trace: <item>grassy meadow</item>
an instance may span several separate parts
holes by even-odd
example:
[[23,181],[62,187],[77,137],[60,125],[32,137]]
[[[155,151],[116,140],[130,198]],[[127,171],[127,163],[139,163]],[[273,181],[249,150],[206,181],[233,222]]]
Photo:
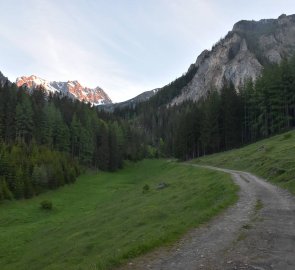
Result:
[[[232,182],[229,175],[219,172],[179,164],[164,160],[145,160],[140,162],[127,164],[123,170],[114,173],[98,172],[89,172],[81,176],[75,184],[69,185],[28,200],[5,202],[0,205],[0,270],[78,269],[109,269],[158,246],[171,243],[177,239],[188,230],[205,222],[229,205],[235,202],[237,198],[237,188]],[[53,204],[53,210],[42,210],[39,203],[44,200],[50,200]],[[168,186],[162,189],[157,189],[157,185],[164,181]]]
[[243,170],[246,171],[251,172],[264,178],[280,186],[280,187],[288,189],[291,193],[295,194],[295,131],[289,131],[289,132],[275,136],[241,148],[221,153],[210,155],[194,160],[197,164],[201,164],[212,165],[226,168]]

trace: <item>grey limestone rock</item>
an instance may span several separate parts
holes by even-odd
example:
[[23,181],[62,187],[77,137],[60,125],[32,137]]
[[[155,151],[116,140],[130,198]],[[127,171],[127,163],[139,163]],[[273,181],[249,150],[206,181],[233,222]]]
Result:
[[186,100],[192,100],[196,101],[205,96],[211,90],[216,90],[220,91],[226,83],[232,83],[238,92],[245,81],[250,79],[254,81],[260,76],[264,66],[268,63],[279,63],[282,59],[290,57],[295,53],[295,15],[288,16],[283,14],[277,19],[268,19],[257,21],[241,21],[235,24],[232,30],[224,38],[214,45],[211,51],[206,50],[201,53],[194,64],[197,69],[196,73],[192,79],[182,90],[180,95],[173,99],[170,105],[178,104]]

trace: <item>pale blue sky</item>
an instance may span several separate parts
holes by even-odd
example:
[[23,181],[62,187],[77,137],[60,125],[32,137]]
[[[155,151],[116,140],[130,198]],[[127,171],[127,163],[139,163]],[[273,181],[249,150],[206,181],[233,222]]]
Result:
[[256,20],[264,18],[276,18],[283,13],[290,14],[295,14],[295,0],[289,0],[180,0],[8,0],[0,0],[0,57],[1,61],[0,70],[13,81],[19,76],[33,74],[49,80],[79,80],[83,85],[91,87],[99,86],[103,88],[115,102],[126,100],[144,91],[163,86],[182,74],[204,49],[208,49],[231,29],[234,23],[242,19]]

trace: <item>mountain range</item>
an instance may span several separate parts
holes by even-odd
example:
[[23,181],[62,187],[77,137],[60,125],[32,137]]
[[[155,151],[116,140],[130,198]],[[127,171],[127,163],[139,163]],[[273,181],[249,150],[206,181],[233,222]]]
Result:
[[112,103],[112,102],[108,95],[104,91],[104,90],[99,87],[94,88],[90,88],[82,86],[78,81],[69,81],[65,82],[53,81],[48,81],[34,75],[28,76],[30,77],[23,76],[16,79],[16,85],[19,87],[26,87],[30,92],[40,87],[45,90],[46,93],[57,93],[63,96],[68,96],[68,97],[89,103],[95,106],[103,104],[108,104]]
[[[204,50],[197,58],[196,62],[191,65],[188,70],[180,79],[190,73],[189,80],[172,96],[167,105],[176,105],[188,100],[196,101],[207,95],[208,92],[214,89],[220,91],[225,84],[232,83],[238,92],[245,82],[249,79],[255,81],[261,74],[264,67],[269,64],[274,63],[279,63],[284,59],[291,57],[295,52],[295,15],[288,15],[283,14],[277,19],[265,19],[258,21],[249,21],[243,20],[236,23],[231,31],[223,38],[214,45],[211,50]],[[123,108],[127,106],[133,106],[138,103],[148,100],[153,96],[162,91],[165,87],[147,91],[129,100],[114,104],[104,90],[99,87],[93,88],[84,87],[77,81],[57,82],[59,81],[48,81],[36,76],[32,75],[17,78],[16,83],[18,87],[22,86],[31,91],[41,87],[48,93],[56,93],[96,105],[103,105],[104,109],[112,111],[115,108]],[[10,81],[0,72],[0,86]]]
[[[295,54],[295,15],[288,15],[283,14],[277,19],[263,19],[259,21],[250,21],[244,20],[237,22],[229,32],[213,46],[211,50],[204,50],[197,58],[196,62],[191,64],[187,72],[176,80],[181,80],[186,82],[184,86],[176,85],[177,90],[174,95],[170,94],[170,100],[167,100],[167,105],[176,105],[188,100],[198,101],[200,98],[204,97],[212,90],[220,91],[226,84],[232,83],[238,92],[247,80],[255,81],[261,74],[264,67],[272,63],[280,63],[283,59],[287,59]],[[156,92],[149,91],[142,94],[146,99],[137,99],[137,97],[124,102],[104,106],[106,110],[117,108],[123,108],[127,106],[133,107],[136,103],[144,101],[157,94],[161,95],[163,91],[173,84],[173,82],[161,88],[158,88]]]
[[238,92],[245,81],[250,79],[254,81],[260,76],[264,66],[273,63],[280,63],[283,59],[291,57],[295,52],[295,15],[288,16],[284,14],[277,19],[265,19],[258,21],[249,21],[243,20],[236,23],[226,36],[214,45],[211,50],[205,50],[200,54],[195,63],[191,65],[190,69],[195,68],[195,74],[185,87],[180,90],[180,94],[175,97],[171,100],[171,104],[178,104],[186,100],[192,100],[196,101],[207,94],[212,89],[220,90],[225,84],[232,83]]

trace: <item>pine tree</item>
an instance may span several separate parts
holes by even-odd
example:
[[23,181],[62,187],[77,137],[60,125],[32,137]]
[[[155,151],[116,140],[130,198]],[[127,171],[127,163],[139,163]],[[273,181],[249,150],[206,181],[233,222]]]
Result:
[[229,86],[225,86],[221,91],[221,127],[222,141],[225,149],[227,150],[237,146],[241,140],[241,107],[240,100],[234,87],[231,83]]
[[31,103],[30,99],[26,96],[24,95],[22,98],[21,102],[18,103],[16,107],[16,137],[21,141],[30,142],[32,138],[33,132],[33,112]]
[[97,135],[97,139],[96,140],[97,144],[96,149],[97,149],[96,156],[97,160],[98,168],[102,170],[108,170],[109,166],[110,159],[109,136],[109,132],[107,127],[105,123],[103,123],[102,125],[101,123],[99,135]]

